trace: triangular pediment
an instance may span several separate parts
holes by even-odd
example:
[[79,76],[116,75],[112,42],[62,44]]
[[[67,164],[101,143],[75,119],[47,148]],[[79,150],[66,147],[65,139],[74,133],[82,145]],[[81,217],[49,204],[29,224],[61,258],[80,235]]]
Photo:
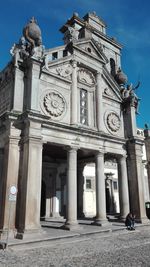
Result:
[[78,49],[85,53],[88,58],[89,55],[90,59],[92,57],[97,60],[101,61],[103,64],[107,64],[108,63],[108,59],[107,58],[103,52],[103,49],[101,44],[93,39],[85,40],[86,39],[82,40],[81,40],[73,44],[73,47]]
[[110,74],[105,67],[104,69],[103,67],[103,75],[102,73],[104,87],[103,94],[104,99],[105,97],[110,99],[114,101],[117,101],[122,102],[122,99],[119,86],[118,85]]

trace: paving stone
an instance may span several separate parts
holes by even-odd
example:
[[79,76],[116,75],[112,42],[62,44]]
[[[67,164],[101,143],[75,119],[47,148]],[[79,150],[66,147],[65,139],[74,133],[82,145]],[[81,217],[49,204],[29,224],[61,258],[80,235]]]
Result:
[[0,267],[26,267],[30,266],[37,267],[45,266],[54,267],[93,267],[114,266],[118,267],[127,266],[144,267],[150,266],[149,260],[150,242],[150,226],[145,226],[137,228],[135,231],[125,231],[105,232],[87,236],[75,236],[71,238],[27,244],[23,244],[19,246],[9,247],[6,251],[0,250]]

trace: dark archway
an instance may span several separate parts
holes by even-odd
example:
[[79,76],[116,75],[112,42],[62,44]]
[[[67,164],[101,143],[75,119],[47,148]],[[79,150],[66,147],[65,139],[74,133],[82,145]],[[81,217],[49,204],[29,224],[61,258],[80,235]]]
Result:
[[40,216],[41,218],[45,217],[46,209],[46,186],[44,181],[42,180],[41,195],[41,203]]

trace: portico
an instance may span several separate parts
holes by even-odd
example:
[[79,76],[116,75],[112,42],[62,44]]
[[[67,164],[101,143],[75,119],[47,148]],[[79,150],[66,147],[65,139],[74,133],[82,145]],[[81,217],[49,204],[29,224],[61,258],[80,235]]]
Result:
[[64,45],[53,49],[44,49],[42,44],[41,31],[34,18],[26,26],[30,39],[26,34],[26,30],[20,42],[14,45],[11,51],[12,55],[12,61],[0,74],[0,95],[6,105],[0,105],[0,190],[1,194],[0,225],[2,230],[7,229],[9,200],[8,195],[9,188],[13,183],[17,188],[17,200],[13,204],[11,227],[16,229],[18,237],[23,238],[24,234],[28,232],[41,230],[40,219],[65,217],[66,221],[64,225],[65,229],[71,230],[78,227],[78,217],[84,216],[83,207],[83,171],[85,164],[91,162],[95,163],[96,201],[96,215],[94,219],[94,224],[101,226],[108,224],[106,209],[106,199],[104,165],[106,158],[116,159],[118,169],[119,201],[120,207],[120,219],[124,220],[129,211],[135,212],[138,222],[146,221],[143,185],[142,168],[142,147],[145,140],[137,135],[136,117],[137,97],[135,102],[133,96],[133,89],[130,85],[130,92],[127,98],[127,78],[121,70],[121,45],[107,36],[105,31],[106,25],[95,13],[89,13],[82,19],[75,14],[60,30],[64,36]]

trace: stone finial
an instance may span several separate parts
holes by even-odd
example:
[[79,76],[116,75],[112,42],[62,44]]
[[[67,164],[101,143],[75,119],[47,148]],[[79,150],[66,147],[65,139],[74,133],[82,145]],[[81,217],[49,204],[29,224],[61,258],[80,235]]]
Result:
[[116,82],[120,85],[125,85],[127,82],[127,77],[122,71],[120,67],[117,72],[117,73],[114,78],[115,78]]
[[75,13],[74,11],[73,16],[78,17],[79,17],[79,15],[76,11]]
[[24,27],[23,31],[23,35],[28,43],[30,44],[32,48],[36,47],[41,45],[42,43],[41,31],[38,25],[37,26],[37,22],[34,17],[32,17],[29,23]]

